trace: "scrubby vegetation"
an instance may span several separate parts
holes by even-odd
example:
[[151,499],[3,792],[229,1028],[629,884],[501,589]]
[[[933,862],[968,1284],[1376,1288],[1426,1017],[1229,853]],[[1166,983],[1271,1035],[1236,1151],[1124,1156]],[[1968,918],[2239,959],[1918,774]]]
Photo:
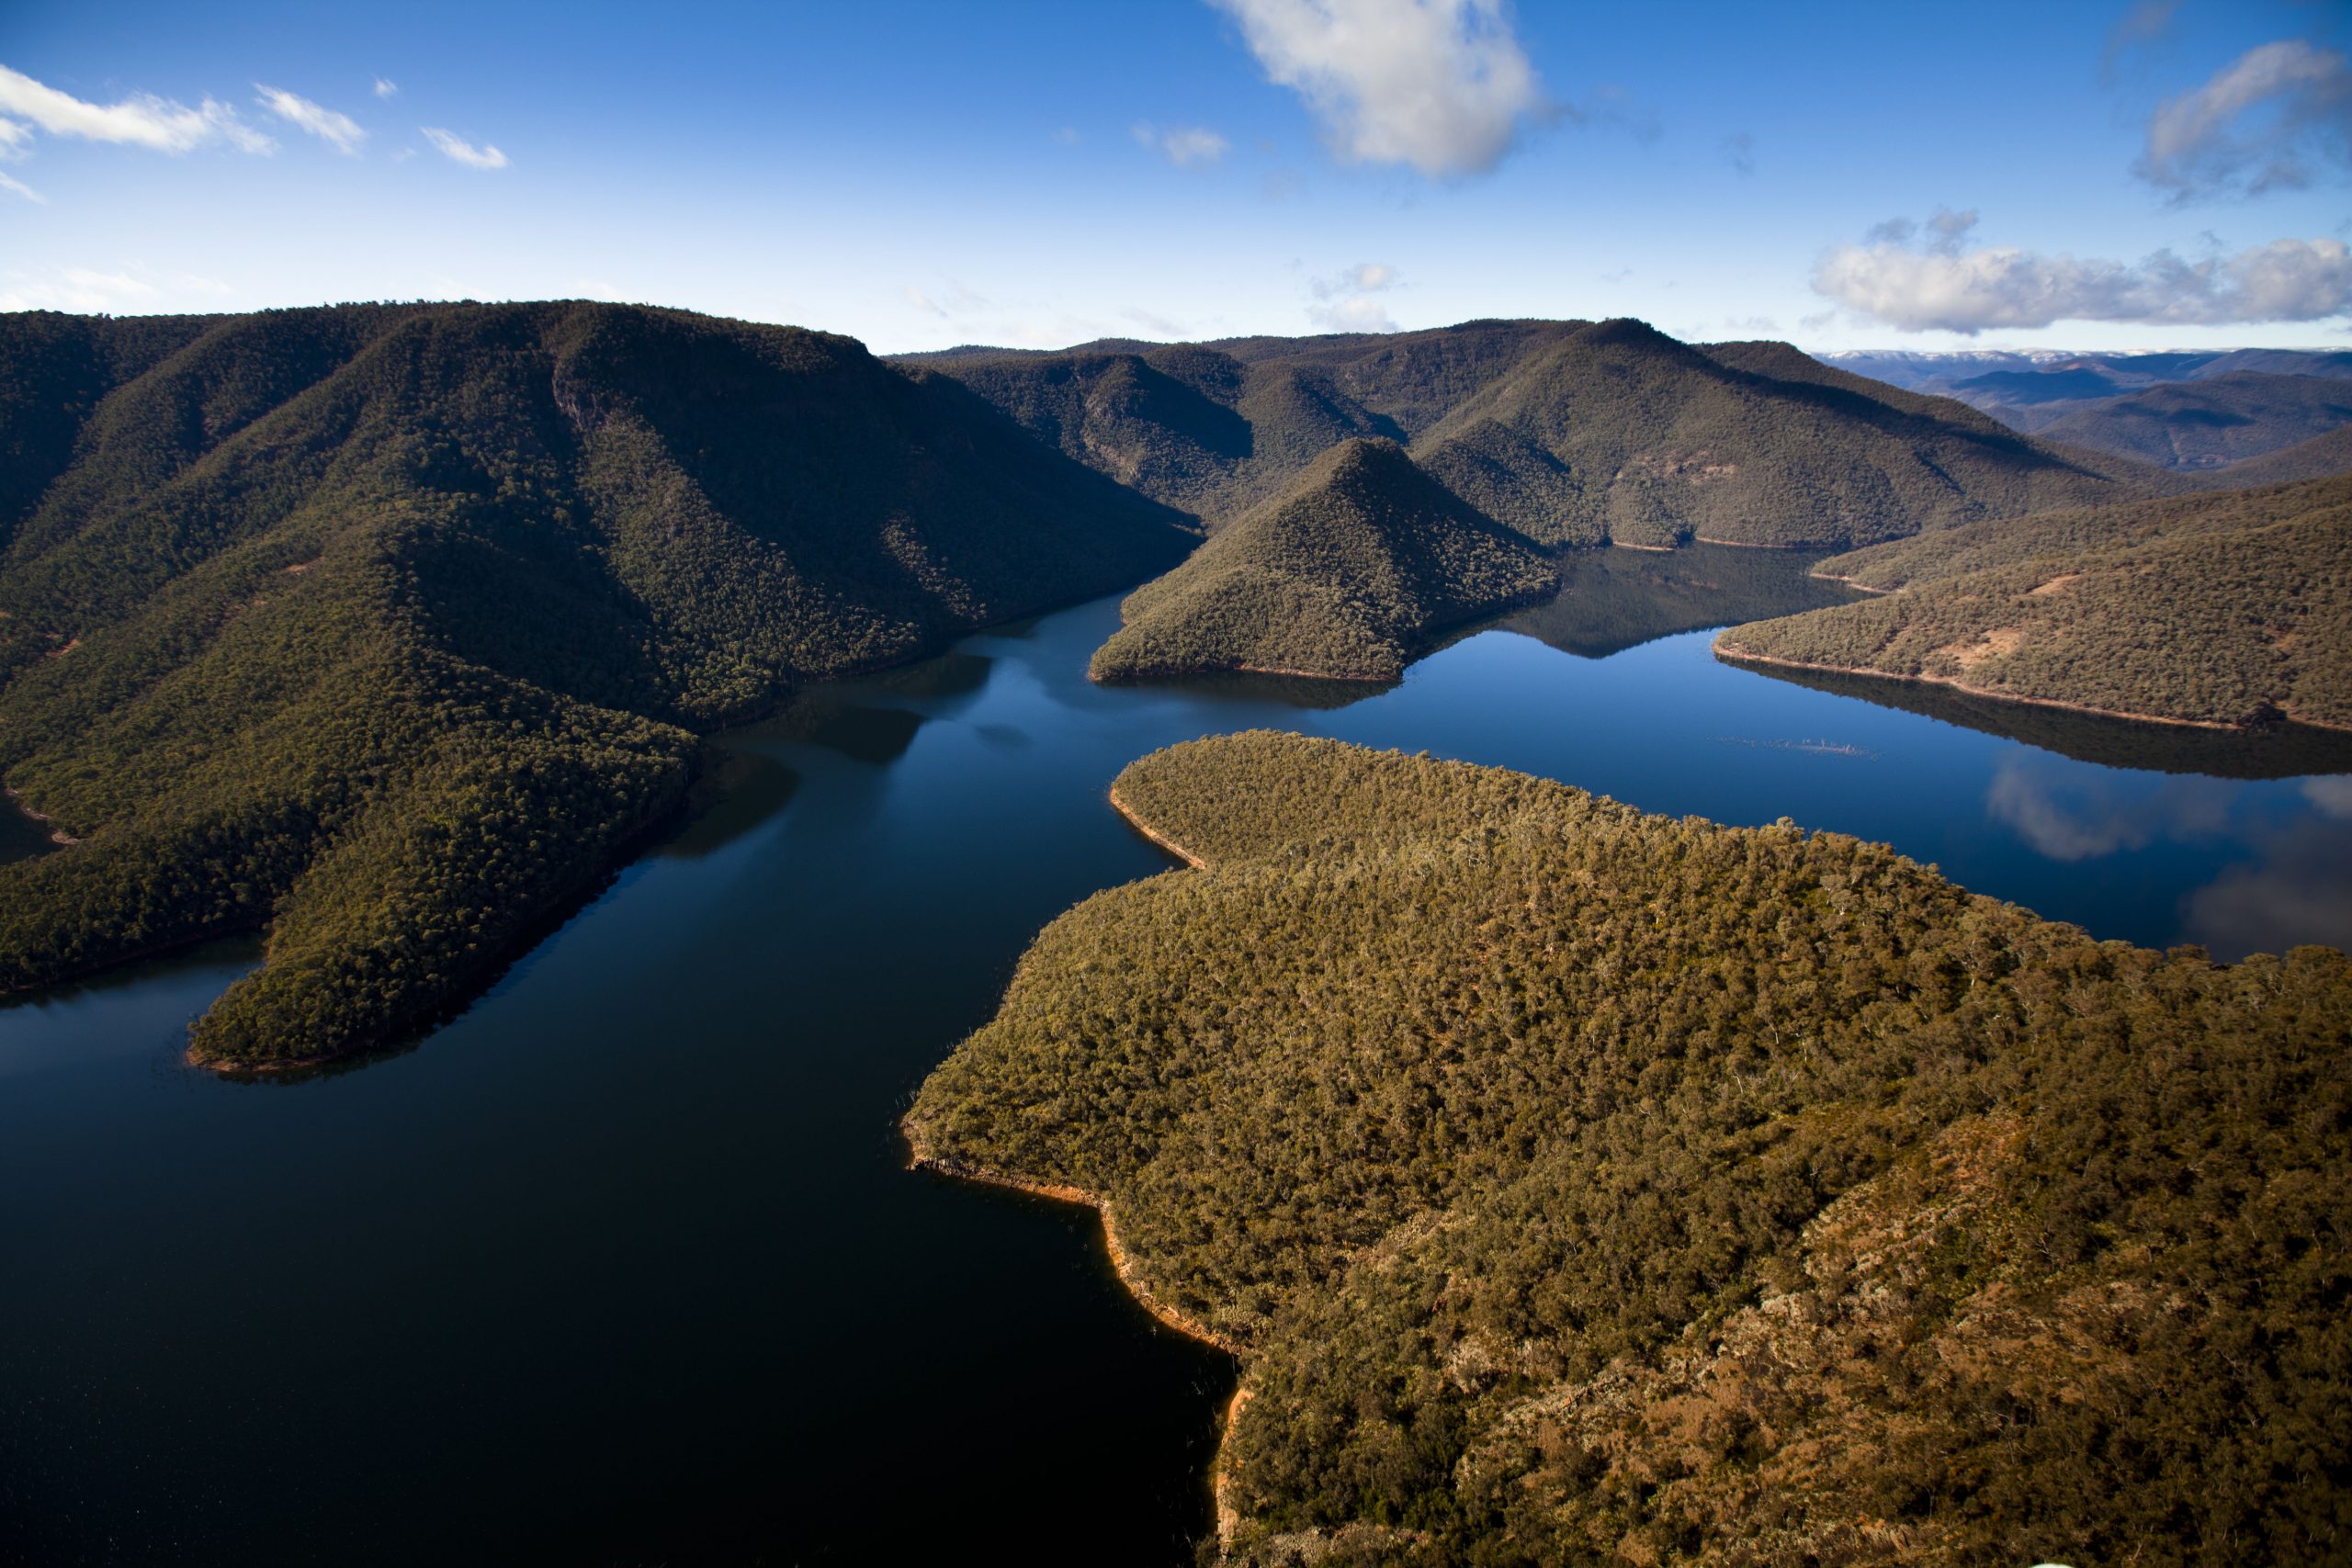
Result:
[[2190,481],[2205,488],[2233,488],[2297,481],[2352,472],[2352,425],[2346,425],[2282,449],[2235,462],[2224,468],[2190,476]]
[[927,357],[1068,456],[1217,526],[1280,491],[1324,449],[1351,437],[1390,436],[1463,500],[1543,546],[1668,545],[1697,536],[1768,546],[1862,543],[1961,522],[2138,493],[2164,478],[2133,465],[2054,452],[1967,408],[1834,370],[1780,343],[1687,346],[1633,321],[1599,322],[1476,321],[1435,332],[1169,345],[1100,344],[1055,355],[970,350]]
[[2338,1417],[2352,1365],[2346,1138],[2352,1130],[2352,964],[2317,948],[2229,966],[2108,942],[1969,893],[1883,847],[1782,825],[1748,830],[1652,817],[1528,776],[1261,732],[1174,747],[1128,767],[1114,788],[1131,811],[1207,863],[1097,895],[1045,930],[994,1019],[931,1077],[906,1121],[918,1153],[947,1167],[1077,1187],[1109,1199],[1135,1273],[1157,1298],[1243,1347],[1247,1392],[1222,1454],[1233,1562],[1385,1563],[1718,1561],[1756,1563],[2315,1561],[2340,1555],[2352,1518],[2352,1435]]
[[1094,654],[1091,671],[1098,682],[1249,670],[1363,680],[1396,680],[1438,631],[1552,592],[1558,578],[1540,552],[1467,506],[1425,474],[1392,441],[1350,440],[1323,453],[1285,491],[1228,525],[1170,574],[1136,591],[1123,604],[1123,627]]
[[0,771],[24,801],[85,841],[66,852],[0,866],[0,987],[31,986],[228,927],[269,922],[268,960],[196,1025],[193,1052],[213,1064],[258,1066],[336,1054],[414,1027],[477,985],[505,951],[680,798],[697,759],[693,731],[761,707],[796,682],[910,657],[959,630],[1114,588],[1172,562],[1189,542],[1172,515],[1041,449],[954,382],[883,367],[850,340],[645,309],[564,305],[342,308],[171,322],[0,318],[0,444],[14,489],[0,496]]
[[2154,387],[2075,409],[2034,429],[2044,441],[2109,453],[2170,468],[2211,468],[2290,447],[2352,422],[2352,378],[2326,376],[2266,374],[2247,371]]
[[1736,627],[1716,639],[1722,655],[1953,683],[1973,692],[2189,723],[2247,725],[2282,716],[2314,725],[2352,728],[2352,478],[1974,525],[1830,558],[1817,570],[1894,592],[1881,599]]

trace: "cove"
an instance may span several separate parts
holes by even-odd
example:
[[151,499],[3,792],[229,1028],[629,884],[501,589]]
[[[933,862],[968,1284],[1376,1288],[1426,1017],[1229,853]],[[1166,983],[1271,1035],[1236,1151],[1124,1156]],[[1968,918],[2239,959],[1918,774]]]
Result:
[[701,812],[630,865],[455,1021],[405,1050],[283,1082],[235,1083],[180,1065],[186,1022],[259,955],[254,941],[219,942],[0,1006],[0,1558],[67,1562],[864,1562],[1005,1542],[1035,1560],[1183,1563],[1211,1518],[1204,1477],[1232,1371],[1223,1357],[1159,1326],[1118,1287],[1088,1211],[907,1171],[894,1123],[914,1085],[993,1005],[1035,931],[1089,893],[1173,864],[1109,808],[1105,786],[1137,754],[1199,735],[1266,725],[1525,769],[1656,810],[1749,824],[1781,818],[1887,840],[1971,886],[2113,938],[2243,952],[2352,938],[2352,760],[2333,743],[2288,735],[2217,749],[2211,739],[1774,678],[1713,660],[1706,627],[1826,601],[1797,556],[1698,547],[1671,558],[1610,551],[1579,560],[1562,599],[1456,640],[1387,689],[1267,679],[1106,689],[1085,681],[1086,659],[1118,623],[1115,598],[966,639],[940,659],[808,693],[776,720],[727,736]]

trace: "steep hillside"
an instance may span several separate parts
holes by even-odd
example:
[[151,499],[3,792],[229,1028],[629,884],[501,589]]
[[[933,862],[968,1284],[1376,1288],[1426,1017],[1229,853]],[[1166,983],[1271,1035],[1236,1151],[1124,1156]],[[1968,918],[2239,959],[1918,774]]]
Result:
[[1044,450],[950,380],[891,370],[846,339],[634,308],[544,305],[350,308],[221,318],[164,333],[148,323],[85,323],[96,350],[12,364],[9,378],[54,377],[54,388],[6,405],[0,446],[34,449],[55,477],[0,525],[0,771],[18,798],[82,842],[67,852],[0,867],[0,987],[38,984],[223,928],[269,921],[268,960],[196,1026],[195,1055],[229,1066],[324,1057],[399,1033],[464,996],[524,934],[679,798],[697,756],[691,730],[755,709],[797,681],[910,657],[959,630],[1113,588],[1171,563],[1188,542],[1167,513]]
[[1439,631],[1549,592],[1557,584],[1555,570],[1538,551],[1468,507],[1428,477],[1391,441],[1351,440],[1325,451],[1283,492],[1232,521],[1180,567],[1132,594],[1122,606],[1123,626],[1093,657],[1091,673],[1103,682],[1238,670],[1371,680],[1395,680]]
[[2164,386],[2083,406],[2033,428],[2044,440],[2110,453],[2170,468],[2208,469],[2287,448],[2352,422],[2352,379],[2241,372],[2222,377]]
[[[1460,405],[1415,442],[1414,451],[1432,473],[1502,521],[1544,543],[1614,542],[1660,547],[1690,537],[1767,547],[1865,543],[1976,519],[2109,499],[2129,491],[2115,477],[2089,470],[1970,413],[1876,389],[1863,390],[1828,370],[1796,380],[1739,366],[1770,361],[1755,345],[1724,345],[1720,360],[1633,321],[1602,322],[1525,360]],[[1548,482],[1529,505],[1481,489],[1463,470],[1484,468],[1524,475],[1540,459]]]
[[1442,331],[1143,347],[1113,344],[1047,355],[963,351],[928,358],[1065,454],[1216,525],[1278,491],[1329,445],[1355,436],[1397,438],[1433,476],[1491,517],[1546,546],[1627,543],[1663,547],[1694,536],[1761,545],[1860,543],[1975,518],[2128,493],[2154,479],[2129,465],[2047,450],[1973,411],[1834,370],[1781,344],[1736,344],[1694,350],[1635,322],[1471,321]]
[[1816,574],[1883,593],[1917,583],[2052,557],[2074,557],[2116,546],[2158,538],[2242,532],[2312,512],[2333,512],[2352,503],[2352,474],[2330,479],[2191,494],[2099,507],[2064,510],[2024,518],[1992,520],[1829,557],[1815,565]]
[[1718,1561],[1752,1563],[2312,1561],[2344,1538],[2352,1442],[2336,1413],[2351,1358],[2342,1137],[2352,1106],[2352,964],[2320,948],[2232,966],[2101,942],[1960,888],[1883,847],[1782,825],[1748,830],[1655,817],[1519,774],[1264,732],[1175,746],[1128,767],[1115,798],[1200,864],[1095,896],[1040,933],[993,1020],[931,1077],[905,1122],[916,1157],[946,1171],[1085,1192],[1104,1203],[1131,1282],[1242,1354],[1243,1390],[1218,1460],[1226,1562],[1400,1563]]
[[2336,728],[2352,728],[2352,479],[2342,479],[1989,525],[1834,558],[1820,570],[1896,592],[1868,601],[1732,628],[1715,641],[1722,657],[1951,684],[1969,693],[2185,723],[2239,726],[2280,717]]
[[2302,480],[2352,472],[2352,425],[2346,425],[2278,451],[2235,462],[2223,468],[2186,477],[2191,483],[2205,489],[2235,488]]

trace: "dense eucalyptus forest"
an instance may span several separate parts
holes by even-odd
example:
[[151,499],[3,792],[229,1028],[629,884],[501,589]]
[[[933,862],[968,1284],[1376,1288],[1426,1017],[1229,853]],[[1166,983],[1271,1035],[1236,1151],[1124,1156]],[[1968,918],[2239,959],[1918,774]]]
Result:
[[1102,682],[1234,669],[1393,682],[1442,630],[1556,592],[1557,572],[1536,547],[1472,509],[1423,471],[1392,441],[1350,438],[1320,457],[1282,492],[1224,525],[1177,569],[1131,595],[1123,605],[1124,626],[1093,656],[1091,673]]
[[1349,1563],[1711,1560],[1758,1563],[2323,1561],[2343,1543],[2352,1452],[2337,1407],[2352,1369],[2344,1139],[2352,1122],[2352,964],[2316,947],[2231,966],[2100,941],[1963,889],[1883,847],[1782,823],[1754,830],[1657,817],[1522,774],[1262,731],[1173,746],[1124,771],[1114,798],[1198,865],[1096,895],[1045,929],[996,1015],[929,1078],[905,1122],[917,1157],[944,1169],[1084,1190],[1105,1201],[1130,1270],[1157,1301],[1240,1348],[1244,1387],[1218,1462],[1229,1562]]
[[322,1057],[395,1036],[463,997],[540,919],[582,890],[682,797],[697,762],[696,732],[756,711],[797,682],[912,657],[962,630],[1117,588],[1178,559],[1192,540],[1180,517],[1042,449],[952,381],[883,366],[849,339],[644,309],[561,305],[346,307],[164,322],[28,315],[0,318],[11,510],[0,521],[0,770],[16,797],[78,842],[70,851],[0,868],[0,987],[37,985],[220,930],[268,923],[268,960],[197,1023],[192,1054],[214,1066],[261,1066]]

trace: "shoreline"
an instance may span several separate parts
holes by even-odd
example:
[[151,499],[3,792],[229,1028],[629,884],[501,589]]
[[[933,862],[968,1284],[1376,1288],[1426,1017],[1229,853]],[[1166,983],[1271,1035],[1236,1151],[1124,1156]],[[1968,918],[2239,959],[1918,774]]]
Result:
[[1230,1501],[1230,1480],[1225,1448],[1239,1414],[1253,1395],[1248,1384],[1247,1355],[1239,1346],[1159,1299],[1141,1280],[1133,1259],[1120,1241],[1111,1200],[1075,1187],[1023,1177],[930,1153],[901,1123],[909,1151],[907,1168],[976,1185],[999,1188],[1093,1210],[1099,1220],[1105,1250],[1121,1287],[1161,1326],[1231,1358],[1237,1364],[1237,1384],[1219,1418],[1217,1444],[1210,1466],[1214,1527],[1220,1547],[1229,1546],[1240,1517]]
[[61,848],[77,847],[85,841],[55,826],[51,818],[25,805],[21,795],[15,788],[0,786],[0,795],[4,795],[14,811],[28,821],[50,829],[47,836],[52,843]]
[[[2037,697],[1970,685],[1956,678],[1924,674],[1905,675],[1876,670],[1811,662],[1762,655],[1725,645],[1723,633],[1710,645],[1716,657],[1727,662],[1770,666],[1824,673],[1940,687],[1990,701],[2013,703],[2131,722],[2244,735],[2253,733],[2257,727],[2217,721],[2190,719],[2109,709],[2052,698]],[[2308,728],[2341,733],[2352,731],[2352,726],[2333,725],[2289,716],[2287,721]]]
[[1808,573],[1809,577],[1815,580],[1841,584],[1861,592],[1883,596],[1900,592],[1896,589],[1882,589],[1861,581],[1856,578],[1825,573],[1815,570]]
[[[908,1169],[926,1171],[951,1179],[1013,1190],[1051,1201],[1092,1208],[1100,1222],[1105,1250],[1122,1287],[1156,1321],[1164,1327],[1234,1359],[1238,1381],[1219,1419],[1218,1442],[1210,1468],[1215,1529],[1221,1547],[1229,1546],[1241,1519],[1230,1498],[1231,1482],[1225,1447],[1238,1416],[1254,1394],[1248,1382],[1247,1354],[1239,1345],[1159,1299],[1142,1280],[1132,1258],[1119,1239],[1114,1205],[1109,1199],[1077,1187],[1020,1176],[932,1153],[902,1122],[899,1129],[908,1141]],[[1151,827],[1122,799],[1114,784],[1106,793],[1113,809],[1136,832],[1193,870],[1207,870],[1208,863]]]
[[1206,861],[1154,829],[1124,801],[1114,784],[1107,791],[1107,799],[1114,809],[1133,829],[1154,844],[1196,871],[1211,869]]

